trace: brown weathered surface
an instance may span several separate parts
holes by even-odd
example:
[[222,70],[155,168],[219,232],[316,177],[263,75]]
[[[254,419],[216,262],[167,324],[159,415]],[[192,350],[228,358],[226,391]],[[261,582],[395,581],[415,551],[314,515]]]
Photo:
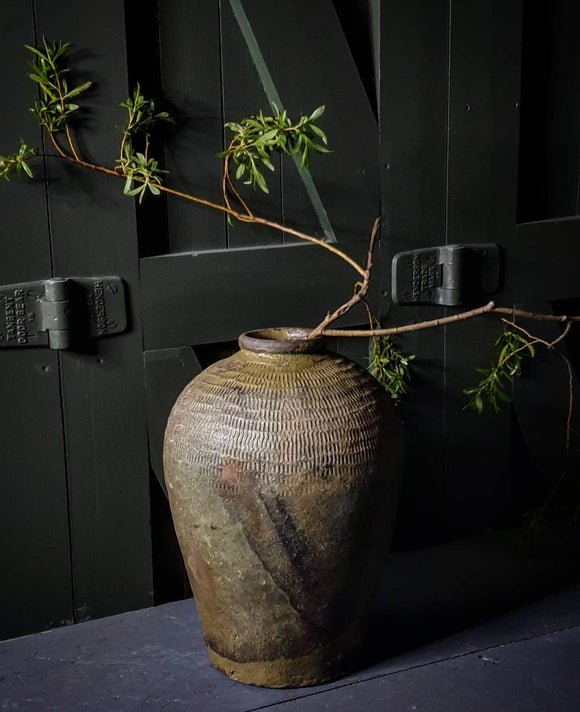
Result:
[[167,426],[165,445],[165,474],[175,525],[202,622],[211,662],[230,676],[243,682],[274,687],[313,684],[345,674],[354,663],[364,620],[391,524],[400,449],[400,424],[387,395],[365,371],[345,359],[322,353],[257,353],[245,349],[207,369],[187,386],[174,406]]

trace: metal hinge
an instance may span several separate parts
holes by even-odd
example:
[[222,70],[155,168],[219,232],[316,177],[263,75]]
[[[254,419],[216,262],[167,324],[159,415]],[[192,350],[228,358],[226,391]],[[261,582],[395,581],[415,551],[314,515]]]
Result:
[[397,253],[392,261],[392,298],[394,303],[402,305],[419,304],[427,304],[453,306],[468,304],[499,290],[501,278],[501,251],[499,245],[492,243],[476,243],[441,246]]
[[122,332],[126,329],[127,322],[124,283],[120,277],[57,278],[40,281],[0,286],[0,347],[48,346],[52,349],[68,349],[89,339],[99,338]]

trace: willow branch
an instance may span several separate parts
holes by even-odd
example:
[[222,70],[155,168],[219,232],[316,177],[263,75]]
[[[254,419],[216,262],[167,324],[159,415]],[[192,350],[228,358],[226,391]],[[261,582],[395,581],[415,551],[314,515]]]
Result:
[[49,136],[52,144],[55,149],[58,153],[59,157],[67,159],[68,157],[62,149],[56,140],[55,135],[51,132],[49,132]]
[[540,343],[550,350],[567,336],[572,326],[572,321],[569,319],[564,330],[555,340],[549,342],[534,335],[520,325],[514,322],[502,318],[502,321],[511,327],[521,332],[536,343]]
[[[75,160],[80,160],[74,145],[70,128],[67,121],[65,119],[64,123],[64,127],[65,133],[67,140],[68,145],[72,153]],[[55,77],[58,95],[62,112],[64,115],[65,109],[65,102],[63,93],[58,73],[55,66],[53,64],[53,68],[55,72]],[[50,131],[51,137],[52,139],[52,131]],[[54,144],[54,138],[53,141]]]
[[[320,336],[337,337],[341,336],[370,338],[378,336],[388,336],[436,327],[476,317],[488,313],[508,314],[539,321],[551,321],[568,324],[563,332],[554,342],[545,342],[536,337],[532,338],[550,348],[566,337],[573,323],[580,321],[580,316],[551,315],[524,311],[505,307],[496,307],[493,300],[484,306],[456,314],[451,316],[394,327],[373,329],[324,329],[316,334]],[[526,331],[517,324],[503,320],[522,331]]]
[[513,308],[503,307],[495,307],[493,312],[507,314],[511,316],[518,316],[524,318],[542,321],[569,322],[580,321],[580,316],[552,315],[553,314],[536,313]]
[[[373,329],[328,329],[327,326],[349,311],[354,306],[365,299],[369,287],[373,255],[379,227],[379,218],[375,220],[371,234],[365,268],[333,245],[313,236],[271,220],[254,215],[250,212],[241,213],[233,209],[229,203],[224,205],[159,184],[155,187],[165,193],[224,213],[241,222],[259,225],[287,234],[319,246],[336,255],[352,267],[364,279],[356,284],[356,290],[352,297],[333,312],[328,314],[322,322],[310,332],[309,339],[317,336],[340,337],[356,337],[369,338],[406,333],[431,328],[462,321],[488,313],[505,314],[538,321],[550,321],[568,324],[567,330],[553,343],[565,338],[572,322],[580,322],[580,316],[554,315],[530,312],[518,309],[505,307],[496,307],[493,301],[483,306],[446,317],[399,326]],[[64,153],[49,130],[49,135],[54,146],[58,153],[57,157],[76,165],[101,173],[119,178],[125,177],[119,171],[86,161],[76,156]],[[136,182],[145,183],[144,179],[134,178]],[[247,206],[241,201],[244,209],[248,210]]]
[[466,320],[487,313],[494,311],[495,306],[492,300],[489,303],[481,307],[446,317],[399,326],[393,327],[370,330],[353,330],[325,329],[318,334],[322,336],[337,337],[344,336],[349,337],[353,337],[357,336],[369,338],[376,336],[388,336],[431,328]]
[[[331,244],[313,236],[267,219],[238,212],[230,207],[185,193],[161,184],[156,184],[156,188],[163,192],[183,199],[224,213],[239,221],[259,225],[283,232],[323,248],[339,257],[347,263],[364,278],[365,270],[352,258]],[[91,163],[59,152],[59,157],[73,164],[118,178],[123,176],[118,172],[100,165]],[[137,182],[145,183],[143,179],[133,178]]]
[[356,304],[362,301],[367,294],[371,275],[372,263],[374,249],[379,230],[380,218],[376,218],[373,225],[369,242],[366,265],[363,275],[363,281],[355,285],[355,292],[351,298],[332,313],[328,314],[321,323],[310,332],[309,338],[314,338],[320,335],[324,332],[326,326],[334,321],[346,313]]
[[[224,167],[222,177],[222,193],[225,204],[228,209],[232,209],[228,194],[229,190],[238,201],[249,217],[253,217],[253,213],[245,202],[236,188],[231,178],[229,170],[229,162],[230,156],[226,155],[224,159]],[[232,147],[231,143],[228,150]]]
[[[566,417],[565,440],[565,450],[566,458],[568,458],[570,450],[570,441],[572,429],[572,418],[574,402],[574,374],[572,366],[568,358],[559,350],[554,351],[564,362],[567,369],[568,377],[568,405]],[[550,350],[566,337],[572,326],[572,321],[577,321],[579,317],[565,317],[568,321],[566,327],[561,335],[553,341],[549,342],[533,335],[518,324],[501,319],[507,324],[523,333],[532,340],[531,343],[540,343]],[[542,508],[544,508],[550,503],[568,471],[567,463],[559,477]],[[534,315],[537,316],[546,316],[544,315]],[[521,348],[527,348],[526,344],[525,346]]]

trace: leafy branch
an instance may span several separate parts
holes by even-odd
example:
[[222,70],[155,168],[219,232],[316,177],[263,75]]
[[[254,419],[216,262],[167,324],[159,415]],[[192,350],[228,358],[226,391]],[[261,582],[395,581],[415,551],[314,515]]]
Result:
[[[137,197],[140,204],[148,191],[157,197],[161,192],[159,187],[162,183],[161,175],[168,172],[160,169],[158,161],[149,155],[151,136],[152,131],[160,121],[171,121],[169,114],[165,112],[156,112],[154,101],[146,99],[141,92],[140,85],[137,84],[131,97],[120,103],[120,107],[125,109],[127,113],[126,123],[121,129],[123,135],[120,146],[120,156],[117,160],[117,171],[126,178],[123,193],[128,196]],[[135,137],[141,137],[143,145],[142,151],[135,150],[133,146]]]
[[390,335],[373,338],[370,366],[370,371],[387,391],[390,395],[395,405],[399,404],[403,396],[407,393],[411,375],[409,364],[415,357],[415,355],[406,355],[394,344]]
[[[152,131],[160,121],[172,121],[167,112],[156,112],[154,101],[146,99],[141,92],[139,83],[131,96],[119,105],[127,111],[127,119],[125,124],[121,129],[123,135],[120,147],[120,156],[117,160],[117,169],[126,179],[123,191],[125,195],[138,197],[140,205],[147,191],[156,196],[161,192],[159,187],[162,183],[161,175],[168,172],[160,169],[158,161],[149,155],[151,136]],[[143,145],[142,152],[134,150],[133,145],[135,137],[141,137]]]
[[[157,195],[163,192],[224,213],[230,218],[281,231],[324,248],[342,259],[362,276],[365,271],[356,261],[333,245],[311,235],[268,219],[253,215],[242,200],[242,212],[233,208],[227,199],[222,204],[171,188],[163,183],[158,161],[149,155],[151,129],[161,120],[171,120],[166,112],[155,112],[154,103],[143,96],[138,85],[132,96],[121,104],[128,116],[125,126],[121,129],[123,136],[115,169],[91,162],[79,156],[74,145],[69,121],[79,106],[69,100],[86,91],[93,83],[86,82],[70,90],[65,76],[69,70],[61,63],[70,45],[60,42],[49,42],[43,38],[41,49],[26,46],[33,55],[30,78],[40,86],[40,97],[31,110],[48,135],[60,158],[78,166],[125,179],[125,195],[138,197],[140,203],[147,192]],[[277,121],[289,135],[299,137],[287,139],[290,152],[300,146],[307,159],[312,151],[323,152],[324,148],[318,144],[315,149],[311,135],[317,135],[323,142],[327,139],[318,127],[314,128],[313,117],[322,114],[320,108],[294,125],[283,112],[276,110]],[[1,169],[5,178],[12,169],[33,174],[21,165],[22,160],[17,153],[4,157]],[[144,146],[139,150],[133,149],[132,142],[137,133],[142,135]],[[232,185],[228,170],[228,156],[224,160],[224,185]],[[66,138],[65,145],[61,146],[55,136],[64,128]],[[34,149],[29,149],[26,158],[42,154]],[[303,135],[301,144],[299,134]]]
[[28,177],[33,178],[33,173],[27,161],[39,155],[38,149],[29,147],[21,137],[19,151],[5,156],[0,156],[0,176],[9,182],[12,170],[17,174],[25,173]]
[[550,351],[559,356],[566,366],[568,383],[568,399],[565,428],[565,445],[564,450],[565,464],[558,478],[552,487],[543,503],[523,516],[526,523],[524,540],[542,533],[548,528],[548,515],[555,496],[568,473],[571,447],[572,425],[572,419],[574,404],[574,373],[571,362],[560,350],[555,348],[557,344],[565,339],[571,328],[572,322],[568,321],[560,336],[550,342],[533,335],[520,325],[503,320],[507,324],[516,329],[527,339],[530,344],[540,344]]
[[148,147],[152,131],[156,126],[159,121],[172,121],[167,111],[155,113],[155,104],[153,100],[146,99],[141,92],[140,85],[137,84],[131,97],[120,103],[120,107],[126,109],[127,113],[127,118],[126,123],[121,129],[123,136],[121,144],[121,161],[122,159],[126,142],[133,136],[143,133],[146,143]]
[[[483,376],[475,386],[464,389],[464,394],[470,396],[466,407],[480,413],[487,409],[499,412],[501,402],[507,403],[512,400],[506,391],[516,377],[521,375],[524,361],[528,358],[533,358],[536,353],[535,346],[539,344],[559,355],[567,365],[570,376],[572,372],[571,366],[567,359],[561,352],[556,350],[555,346],[566,337],[572,325],[571,321],[567,322],[564,330],[558,338],[550,342],[533,335],[515,322],[502,319],[507,328],[500,335],[495,342],[495,346],[499,349],[492,360],[492,364],[489,368],[475,370]],[[572,397],[570,394],[570,402],[567,431],[567,442],[569,446]]]
[[31,71],[27,76],[33,81],[37,83],[40,91],[40,96],[33,106],[30,111],[37,119],[41,127],[46,129],[51,140],[58,153],[63,155],[63,151],[55,139],[55,134],[64,128],[68,146],[74,157],[78,158],[68,126],[68,122],[72,114],[79,109],[79,105],[71,101],[85,92],[92,86],[92,82],[88,81],[70,89],[66,77],[69,70],[63,66],[61,61],[71,45],[61,42],[49,42],[43,37],[43,48],[39,49],[28,45],[24,45],[33,55],[29,65]]
[[159,168],[157,160],[142,153],[133,151],[130,145],[126,144],[124,150],[124,158],[119,160],[122,175],[126,178],[123,193],[128,196],[138,197],[140,205],[147,191],[156,196],[160,195],[160,187],[162,183],[161,174],[168,173]]
[[537,339],[528,340],[525,336],[518,332],[510,329],[505,329],[496,340],[494,345],[499,348],[498,353],[493,357],[492,364],[488,369],[476,369],[484,377],[474,386],[463,389],[464,394],[470,397],[465,407],[481,413],[487,408],[499,413],[500,407],[500,402],[510,402],[510,398],[506,391],[507,387],[513,382],[514,377],[521,375],[522,365],[526,358],[535,356],[534,344],[537,343]]
[[[120,104],[127,112],[118,156],[114,168],[94,163],[80,156],[73,141],[71,123],[79,109],[76,99],[90,89],[92,82],[88,81],[72,86],[68,82],[69,69],[63,63],[70,45],[62,42],[49,42],[43,38],[40,48],[27,46],[31,55],[29,78],[39,86],[39,98],[30,110],[47,133],[57,153],[56,157],[75,165],[124,180],[124,193],[142,202],[146,194],[158,195],[164,193],[222,212],[230,219],[274,229],[317,245],[336,255],[352,267],[363,280],[356,283],[353,296],[323,319],[321,323],[311,331],[310,336],[352,336],[377,338],[452,323],[493,312],[528,318],[566,322],[579,321],[580,317],[541,315],[496,306],[492,303],[448,317],[396,327],[344,330],[328,328],[330,324],[364,300],[369,285],[374,245],[378,237],[378,220],[373,224],[366,263],[364,267],[334,245],[309,234],[254,214],[241,197],[230,174],[230,161],[236,166],[235,178],[264,192],[268,191],[264,171],[274,169],[273,154],[278,153],[295,157],[301,169],[307,169],[312,155],[328,152],[326,135],[316,122],[324,114],[324,105],[293,122],[284,111],[274,105],[272,115],[259,114],[225,125],[234,133],[227,149],[220,154],[224,161],[222,183],[223,204],[166,186],[159,161],[150,155],[151,135],[159,122],[171,120],[167,112],[157,112],[153,101],[144,97],[138,84],[131,96]],[[11,172],[32,176],[29,160],[44,155],[21,139],[18,151],[0,158],[0,177],[8,179]],[[240,207],[234,207],[230,200],[232,193]],[[60,143],[57,138],[63,130],[65,138]]]
[[228,121],[225,125],[234,135],[227,149],[217,155],[225,159],[225,171],[228,175],[230,157],[236,165],[235,179],[244,179],[243,183],[259,189],[266,193],[270,192],[263,172],[264,167],[273,172],[275,171],[271,156],[276,152],[292,156],[300,154],[300,169],[308,169],[312,153],[328,153],[326,134],[314,122],[324,114],[325,107],[321,105],[308,116],[301,116],[298,122],[293,123],[285,110],[281,111],[273,102],[274,116],[266,116],[260,111],[257,115],[242,119],[239,123]]

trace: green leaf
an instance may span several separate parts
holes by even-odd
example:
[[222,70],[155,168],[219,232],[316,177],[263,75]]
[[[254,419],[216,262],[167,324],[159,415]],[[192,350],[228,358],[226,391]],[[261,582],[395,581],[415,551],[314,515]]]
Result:
[[89,89],[93,85],[93,81],[88,81],[83,84],[68,92],[65,96],[65,98],[72,98],[79,95]]
[[309,120],[314,121],[321,117],[325,111],[325,107],[326,106],[322,105],[318,107],[310,114]]
[[131,177],[132,176],[127,176],[124,186],[123,192],[125,195],[129,195],[129,191],[131,190],[133,181]]
[[258,171],[256,170],[254,174],[254,182],[264,193],[268,194],[269,190],[266,182],[263,175]]
[[310,128],[311,132],[315,134],[316,136],[322,140],[324,144],[328,144],[327,138],[324,132],[318,127],[314,125],[311,125]]
[[47,61],[47,56],[35,47],[25,44],[24,46],[27,50],[36,55],[43,61]]
[[263,134],[255,141],[254,146],[260,146],[270,141],[277,136],[278,129],[273,129],[268,131]]
[[275,171],[275,167],[274,166],[266,156],[265,156],[263,157],[262,158],[262,162],[267,168],[273,172]]

